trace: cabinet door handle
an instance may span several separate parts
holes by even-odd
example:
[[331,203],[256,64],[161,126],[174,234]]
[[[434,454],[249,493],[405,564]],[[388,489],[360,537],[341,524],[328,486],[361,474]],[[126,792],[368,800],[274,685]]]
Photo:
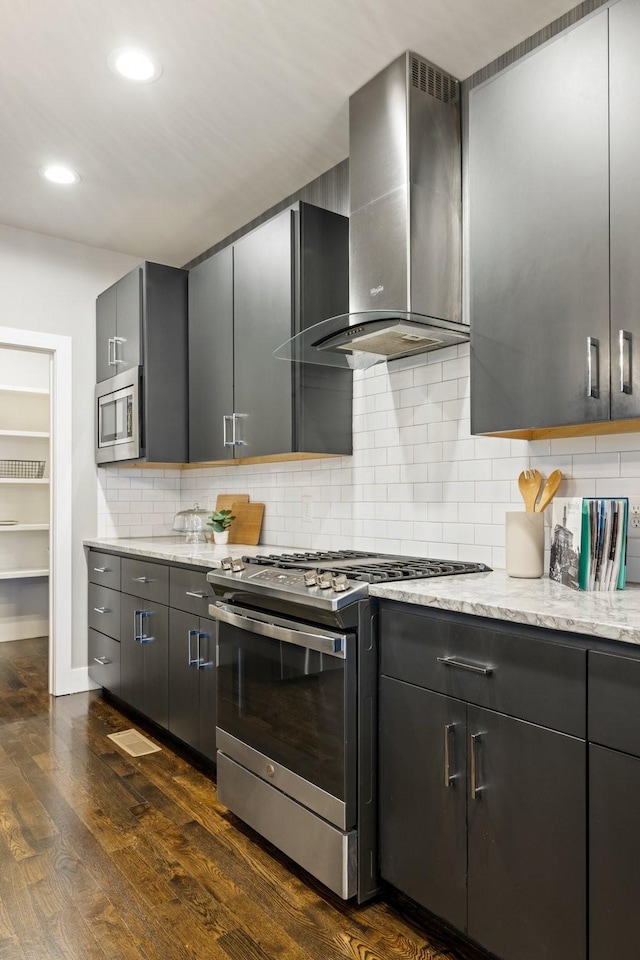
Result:
[[186,591],[184,595],[200,599],[206,599],[209,595],[203,592],[193,591]]
[[139,582],[145,584],[149,584],[157,581],[155,579],[146,577],[147,576],[143,576],[141,577],[134,577],[131,579],[135,582]]
[[104,573],[109,572],[109,568],[105,567],[95,567],[94,566],[93,571],[99,573]]
[[494,672],[492,667],[482,666],[477,665],[449,657],[437,657],[437,662],[441,663],[446,666],[460,669],[484,675],[490,675]]
[[[226,447],[233,447],[234,445],[233,433],[234,425],[233,415],[224,415],[222,419],[223,419],[223,445]],[[228,438],[227,431],[227,427],[230,422],[232,426],[232,437],[230,441]]]
[[106,656],[101,656],[99,657],[94,657],[93,660],[100,665],[104,666],[112,663],[111,659],[110,661]]
[[[134,641],[143,644],[151,643],[155,641],[155,637],[146,635],[144,631],[144,618],[152,616],[152,611],[142,610],[134,610]],[[137,624],[137,617],[139,617],[139,625]]]
[[248,443],[240,436],[237,435],[241,432],[238,430],[237,432],[237,421],[241,419],[246,418],[249,414],[233,413],[233,446],[244,446]]
[[631,332],[621,329],[619,332],[619,356],[620,378],[620,392],[626,394],[632,394],[632,336]]
[[600,395],[599,390],[599,339],[594,337],[587,337],[587,397],[598,399]]
[[127,362],[123,359],[118,357],[118,345],[126,342],[126,338],[116,336],[113,338],[114,348],[114,359],[113,361],[114,365],[121,365]]
[[445,725],[444,730],[444,784],[446,788],[450,787],[454,784],[455,776],[451,772],[452,762],[455,762],[453,757],[455,741],[455,724],[451,723]]
[[108,365],[111,366],[115,365],[115,345],[114,338],[108,338]]
[[478,799],[478,795],[483,788],[478,783],[479,757],[479,749],[481,742],[481,734],[473,734],[470,738],[470,799],[474,801]]
[[109,608],[104,607],[95,607],[94,606],[93,611],[101,615],[111,612]]
[[198,669],[201,669],[213,666],[213,661],[204,661],[201,654],[201,640],[203,637],[209,639],[211,638],[211,633],[202,631],[197,631],[197,665]]
[[194,658],[192,654],[192,639],[195,635],[197,638],[199,631],[196,629],[190,629],[187,631],[188,649],[188,666],[193,666],[198,664],[199,658],[199,652],[195,658]]

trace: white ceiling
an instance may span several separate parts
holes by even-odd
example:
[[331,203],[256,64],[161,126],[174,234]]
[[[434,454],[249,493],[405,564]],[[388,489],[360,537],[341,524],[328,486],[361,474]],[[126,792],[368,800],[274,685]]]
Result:
[[[575,5],[571,0],[180,0],[0,0],[0,222],[179,266],[348,156],[348,96],[404,50],[411,49],[462,80]],[[145,47],[162,62],[164,73],[158,82],[139,86],[114,77],[106,62],[112,49],[131,44]],[[37,172],[47,162],[67,162],[82,174],[77,187],[57,187],[44,181]]]

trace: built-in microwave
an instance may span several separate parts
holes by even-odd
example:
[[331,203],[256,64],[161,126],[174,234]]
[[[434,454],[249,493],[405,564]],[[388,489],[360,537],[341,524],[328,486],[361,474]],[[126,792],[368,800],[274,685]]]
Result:
[[96,463],[100,464],[139,459],[141,454],[140,367],[136,367],[96,384]]

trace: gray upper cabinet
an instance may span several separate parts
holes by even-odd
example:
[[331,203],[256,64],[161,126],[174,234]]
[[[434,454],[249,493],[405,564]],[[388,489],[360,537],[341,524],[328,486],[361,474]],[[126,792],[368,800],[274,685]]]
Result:
[[637,249],[640,232],[640,191],[638,185],[637,157],[640,153],[640,61],[638,57],[638,39],[640,35],[640,2],[636,0],[622,0],[609,9],[610,71],[610,193],[611,215],[611,335],[612,353],[611,386],[611,414],[614,419],[640,416],[640,277],[637,267]]
[[[610,417],[608,85],[608,12],[604,9],[469,93],[469,280],[470,284],[472,433],[493,433],[605,421]],[[630,118],[628,90],[624,97],[625,135]]]
[[188,354],[187,271],[169,266],[145,262],[97,297],[96,304],[96,369],[98,383],[133,368],[140,368],[140,459],[149,462],[183,463],[188,461]]
[[189,277],[189,457],[192,462],[227,459],[233,456],[233,448],[224,446],[224,427],[222,418],[233,408],[233,247],[229,246],[190,270]]
[[348,218],[299,201],[192,269],[189,276],[190,461],[203,462],[304,453],[341,454],[351,453],[352,377],[350,371],[327,367],[291,364],[273,357],[273,351],[301,329],[348,309]]
[[96,348],[96,378],[97,382],[107,379],[141,364],[142,360],[141,326],[142,314],[142,268],[136,268],[107,290],[98,296],[96,306],[97,343]]

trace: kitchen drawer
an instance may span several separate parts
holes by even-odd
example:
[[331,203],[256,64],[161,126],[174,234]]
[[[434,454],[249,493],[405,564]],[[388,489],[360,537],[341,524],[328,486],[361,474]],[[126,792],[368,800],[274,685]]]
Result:
[[88,557],[88,581],[98,584],[109,587],[115,590],[120,590],[121,562],[121,558],[115,556],[90,550]]
[[120,593],[116,590],[90,583],[88,587],[88,623],[89,627],[116,640],[120,639]]
[[88,632],[88,672],[92,680],[115,695],[120,695],[120,642],[95,630],[90,628]]
[[588,740],[640,757],[640,660],[601,652],[590,651],[588,657],[589,706],[588,711]]
[[450,616],[428,613],[412,613],[383,604],[380,613],[381,673],[480,706],[583,738],[586,734],[586,650],[538,639],[514,626],[507,631],[476,625],[473,617]]
[[214,593],[210,583],[206,579],[207,571],[202,569],[198,570],[191,570],[175,567],[170,567],[170,606],[177,609],[200,616],[207,616],[209,603],[213,601]]
[[122,592],[154,602],[169,604],[169,565],[151,562],[146,560],[123,557],[122,561],[121,574],[121,588]]

